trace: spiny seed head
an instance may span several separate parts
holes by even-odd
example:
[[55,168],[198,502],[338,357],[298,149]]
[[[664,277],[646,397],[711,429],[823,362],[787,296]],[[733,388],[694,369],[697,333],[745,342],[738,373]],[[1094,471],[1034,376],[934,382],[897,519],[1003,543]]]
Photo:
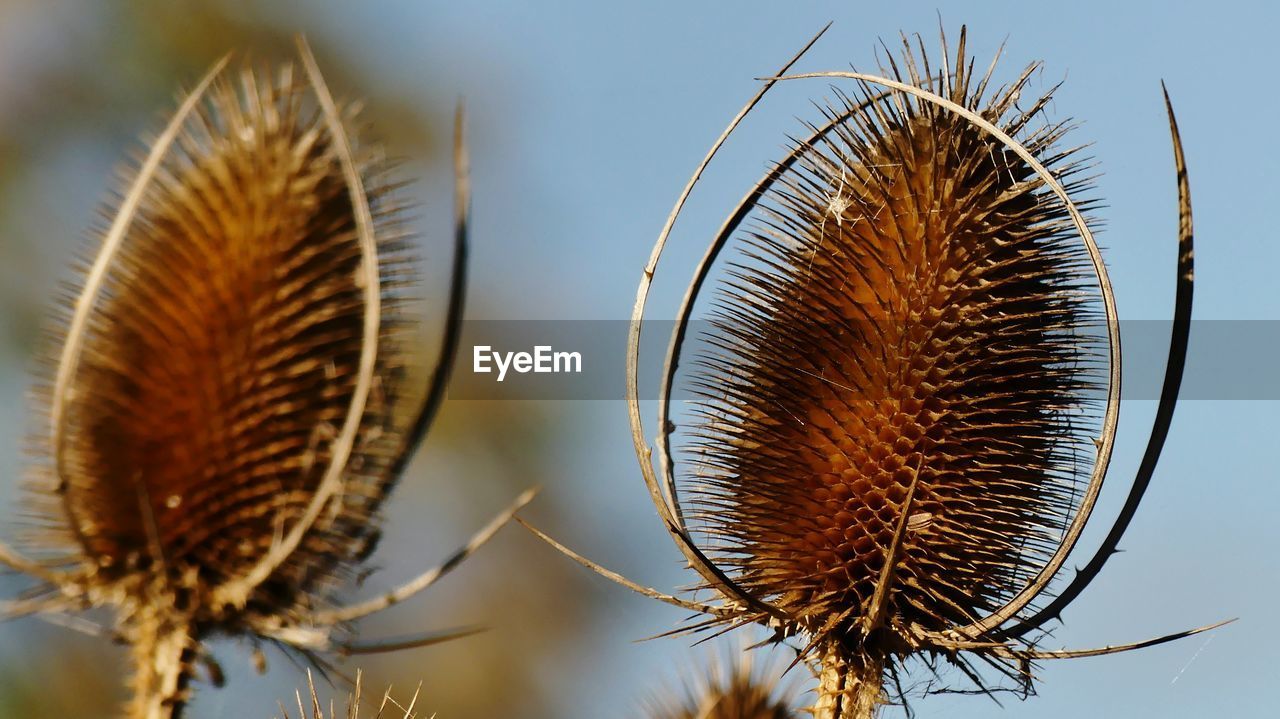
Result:
[[[389,689],[383,696],[374,714],[362,714],[362,673],[357,673],[353,692],[347,699],[344,713],[337,710],[331,700],[326,712],[318,695],[312,674],[308,671],[307,684],[308,692],[306,696],[300,691],[295,694],[295,698],[299,719],[412,719],[418,715],[412,711],[417,699],[417,692],[407,708],[393,700]],[[292,715],[282,702],[279,708],[280,712],[279,719],[294,719]]]
[[[716,559],[742,588],[786,612],[798,628],[854,645],[876,640],[866,633],[886,626],[890,638],[966,625],[991,613],[1027,585],[1057,547],[1092,465],[1089,438],[1097,423],[1096,350],[1082,329],[1097,317],[1095,278],[1065,206],[1021,158],[972,122],[932,103],[865,85],[823,111],[835,127],[808,145],[796,144],[796,161],[751,209],[756,225],[742,234],[743,250],[720,288],[708,350],[700,355],[694,380],[702,396],[685,492]],[[1032,126],[1048,96],[1024,113],[1015,106],[1028,77],[995,92],[973,74],[962,44],[949,75],[908,51],[889,74],[973,110],[1019,141],[1075,193],[1073,153],[1058,149],[1064,125]]]
[[716,657],[706,669],[685,680],[682,692],[651,701],[644,715],[650,719],[798,719],[799,715],[793,708],[794,694],[790,687],[780,686],[780,672],[769,666],[759,670],[753,665],[751,654],[727,654]]
[[[233,580],[259,559],[308,506],[330,461],[329,448],[341,429],[357,383],[365,323],[361,253],[350,187],[321,113],[305,104],[305,88],[286,66],[274,80],[243,70],[237,88],[228,78],[216,80],[146,187],[131,224],[105,268],[97,297],[72,299],[90,303],[77,364],[61,406],[54,439],[40,442],[43,473],[54,481],[63,510],[49,519],[69,540],[72,553],[97,566],[99,582],[112,583],[137,572],[193,573],[196,588]],[[387,474],[399,437],[395,422],[402,358],[393,340],[401,305],[395,278],[407,260],[382,164],[365,148],[359,158],[376,228],[382,295],[375,389],[360,420],[353,453],[345,468],[343,497],[261,589],[258,600],[279,606],[306,603],[306,593],[358,558],[374,535],[371,519],[392,478]],[[63,358],[52,355],[49,389],[39,399],[46,418],[54,400],[52,378]]]
[[0,608],[5,617],[110,608],[116,624],[101,633],[132,647],[134,694],[125,714],[136,719],[174,719],[182,713],[198,666],[206,665],[215,684],[223,676],[204,645],[212,634],[268,641],[314,660],[321,654],[384,651],[445,641],[471,632],[432,633],[381,644],[356,644],[346,636],[353,622],[415,595],[470,555],[533,497],[528,491],[444,564],[379,597],[340,607],[334,592],[374,547],[379,506],[428,426],[441,399],[462,319],[469,199],[461,107],[456,118],[454,260],[441,353],[425,393],[406,408],[406,356],[396,338],[406,320],[404,289],[411,280],[404,213],[381,155],[350,137],[351,118],[334,101],[304,40],[298,42],[305,83],[288,64],[271,80],[246,68],[233,83],[220,61],[183,101],[130,180],[68,313],[39,399],[44,420],[33,435],[38,477],[31,495],[45,531],[37,536],[38,562],[0,545],[0,562],[42,582],[28,597]]

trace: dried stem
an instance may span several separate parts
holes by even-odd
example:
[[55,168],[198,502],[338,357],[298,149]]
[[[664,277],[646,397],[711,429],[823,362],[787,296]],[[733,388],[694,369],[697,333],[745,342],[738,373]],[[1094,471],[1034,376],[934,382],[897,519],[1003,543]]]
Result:
[[132,644],[132,657],[136,672],[132,684],[134,695],[125,715],[131,719],[178,719],[187,700],[187,687],[194,672],[194,665],[189,661],[192,627],[185,621],[175,621],[173,612],[147,611],[147,615],[136,627],[137,634]]
[[832,642],[820,654],[819,682],[816,701],[812,711],[814,719],[873,719],[883,702],[883,677],[885,669],[883,657],[873,656],[849,657],[847,650]]

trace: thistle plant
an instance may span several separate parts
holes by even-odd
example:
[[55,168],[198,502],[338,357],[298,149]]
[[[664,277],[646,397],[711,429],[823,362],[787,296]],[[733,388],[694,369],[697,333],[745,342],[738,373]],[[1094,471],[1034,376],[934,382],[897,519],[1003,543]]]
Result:
[[685,680],[681,692],[669,691],[651,700],[643,715],[648,719],[797,719],[799,715],[793,708],[795,704],[794,687],[784,683],[779,669],[770,664],[759,667],[754,663],[752,654],[730,651],[722,655],[717,655],[707,668],[691,670],[693,678]]
[[[713,601],[665,594],[628,581],[558,544],[571,557],[633,589],[702,616],[681,631],[727,631],[752,622],[774,630],[777,641],[792,641],[818,681],[812,714],[819,719],[872,718],[885,703],[911,660],[956,666],[982,691],[993,690],[983,664],[1030,693],[1035,661],[1119,652],[1175,639],[1210,627],[1116,647],[1079,651],[1039,649],[1044,627],[1093,580],[1113,552],[1153,474],[1176,404],[1189,332],[1193,277],[1191,205],[1181,142],[1166,94],[1177,176],[1179,223],[1175,320],[1163,392],[1146,455],[1121,513],[1097,552],[1074,578],[1055,583],[1095,506],[1114,446],[1119,409],[1121,360],[1117,308],[1089,217],[1095,202],[1080,152],[1066,145],[1070,123],[1043,120],[1054,92],[1025,99],[1037,63],[997,88],[994,63],[977,73],[962,29],[954,55],[943,36],[940,63],[935,65],[918,39],[886,58],[881,73],[829,72],[787,75],[799,55],[763,85],[716,142],[679,198],[643,272],[628,343],[628,401],[635,446],[644,479],[664,525]],[[731,212],[699,264],[677,316],[660,391],[656,458],[644,433],[638,392],[639,342],[648,293],[670,232],[698,178],[730,134],[772,86],[808,78],[850,83]],[[687,443],[673,450],[672,391],[681,365],[688,365],[695,398]],[[694,305],[707,287],[717,288],[704,349],[685,350]],[[722,280],[711,272],[730,247]]]
[[406,329],[412,325],[407,303],[415,278],[404,194],[376,147],[356,141],[353,113],[335,103],[307,46],[299,40],[301,71],[289,63],[270,76],[248,69],[229,77],[225,57],[198,83],[154,141],[124,190],[74,295],[69,298],[36,405],[41,419],[31,438],[36,476],[28,493],[38,523],[25,554],[0,546],[0,562],[39,582],[24,597],[0,605],[0,616],[58,615],[105,607],[116,621],[100,633],[130,646],[133,670],[130,718],[158,719],[180,715],[199,664],[212,664],[202,644],[216,634],[276,644],[310,659],[441,641],[457,632],[426,634],[385,645],[355,642],[351,623],[423,590],[487,540],[530,498],[527,493],[442,565],[383,595],[347,606],[337,600],[378,540],[378,511],[436,415],[458,342],[464,292],[468,200],[466,158],[459,111],[456,143],[457,192],[454,257],[440,357],[422,394],[409,387]]
[[[306,696],[300,691],[295,694],[297,713],[297,719],[414,719],[417,715],[415,710],[419,697],[419,692],[415,691],[407,706],[397,702],[392,698],[390,688],[386,691],[373,714],[362,713],[362,675],[357,672],[353,690],[348,698],[343,711],[339,712],[331,700],[326,709],[319,698],[312,675],[308,671]],[[295,719],[288,709],[281,703],[277,719]]]

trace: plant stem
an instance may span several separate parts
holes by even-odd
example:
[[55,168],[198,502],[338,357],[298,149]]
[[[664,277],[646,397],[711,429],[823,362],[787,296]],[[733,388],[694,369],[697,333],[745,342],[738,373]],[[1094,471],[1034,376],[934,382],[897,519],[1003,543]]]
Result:
[[179,719],[187,699],[187,687],[191,678],[192,668],[190,660],[191,626],[185,621],[174,621],[172,616],[165,617],[163,612],[148,612],[135,626],[137,632],[132,651],[135,673],[132,683],[134,696],[127,709],[128,719]]
[[884,658],[864,655],[855,657],[849,656],[849,652],[837,643],[830,643],[822,651],[820,657],[820,669],[817,701],[812,709],[813,719],[873,719],[883,701],[883,688]]

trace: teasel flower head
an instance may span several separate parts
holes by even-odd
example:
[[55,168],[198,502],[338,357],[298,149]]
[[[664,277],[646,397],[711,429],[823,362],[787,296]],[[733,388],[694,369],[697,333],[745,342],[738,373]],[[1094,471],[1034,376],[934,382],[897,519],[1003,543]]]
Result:
[[686,678],[680,692],[668,691],[652,700],[642,715],[648,719],[798,719],[794,687],[783,679],[781,668],[772,663],[756,666],[753,653],[727,650],[715,655],[706,669],[691,669],[692,678]]
[[[341,607],[336,592],[351,580],[378,538],[378,511],[429,424],[441,400],[457,339],[462,307],[467,205],[466,154],[459,129],[457,141],[458,194],[452,279],[441,354],[424,394],[407,384],[407,293],[414,283],[406,201],[376,148],[353,139],[353,115],[335,104],[305,43],[300,41],[301,70],[287,64],[269,76],[248,68],[231,78],[220,61],[185,99],[145,156],[116,206],[66,314],[37,403],[41,416],[32,440],[36,478],[29,493],[40,525],[30,541],[35,560],[0,547],[0,561],[42,581],[26,598],[0,606],[3,615],[66,613],[95,608],[112,608],[117,624],[103,632],[132,647],[135,671],[128,716],[155,719],[179,714],[198,663],[211,664],[201,643],[213,635],[246,637],[298,650],[310,657],[377,649],[351,641],[351,622],[420,591],[492,535],[515,509],[504,513],[447,563],[384,596]],[[416,639],[424,644],[452,636],[448,632]]]
[[[312,675],[308,671],[306,696],[299,690],[295,695],[297,719],[413,719],[420,715],[415,712],[419,698],[419,690],[415,692],[406,706],[393,699],[390,688],[385,692],[373,713],[362,713],[362,675],[358,672],[355,679],[353,691],[347,700],[343,710],[338,710],[332,701],[325,707],[319,698]],[[276,719],[295,719],[288,708],[282,703],[279,708],[280,713]]]
[[[1165,387],[1148,451],[1120,516],[1097,553],[1071,582],[1053,584],[1096,504],[1112,449],[1119,408],[1119,326],[1111,285],[1085,213],[1094,205],[1077,151],[1063,145],[1070,126],[1041,119],[1053,95],[1024,99],[1035,64],[1001,88],[992,83],[995,67],[976,73],[962,29],[954,56],[944,38],[940,64],[907,37],[880,74],[838,72],[786,75],[798,56],[765,84],[720,137],[681,195],[643,273],[628,343],[628,395],[634,440],[645,481],[666,528],[715,601],[705,602],[660,593],[601,570],[636,590],[706,616],[685,630],[728,630],[752,621],[773,628],[779,641],[792,638],[819,680],[813,714],[820,719],[871,717],[887,700],[886,685],[909,659],[952,663],[986,691],[974,661],[986,662],[1030,692],[1033,660],[1124,650],[1181,636],[1086,652],[1036,650],[1025,637],[1052,619],[1091,581],[1116,546],[1151,477],[1176,403],[1189,329],[1192,277],[1190,204],[1182,153],[1171,110],[1180,210],[1177,306]],[[656,461],[646,438],[639,403],[640,336],[647,297],[667,238],[698,177],[740,121],[775,83],[806,78],[852,83],[734,209],[706,252],[677,316],[660,391]],[[671,400],[681,362],[692,365],[689,383],[696,395],[687,443],[673,452]],[[694,305],[706,287],[718,285],[707,334],[689,359],[685,347]],[[711,270],[730,246],[736,250],[719,276]],[[599,566],[557,544],[587,566]]]

